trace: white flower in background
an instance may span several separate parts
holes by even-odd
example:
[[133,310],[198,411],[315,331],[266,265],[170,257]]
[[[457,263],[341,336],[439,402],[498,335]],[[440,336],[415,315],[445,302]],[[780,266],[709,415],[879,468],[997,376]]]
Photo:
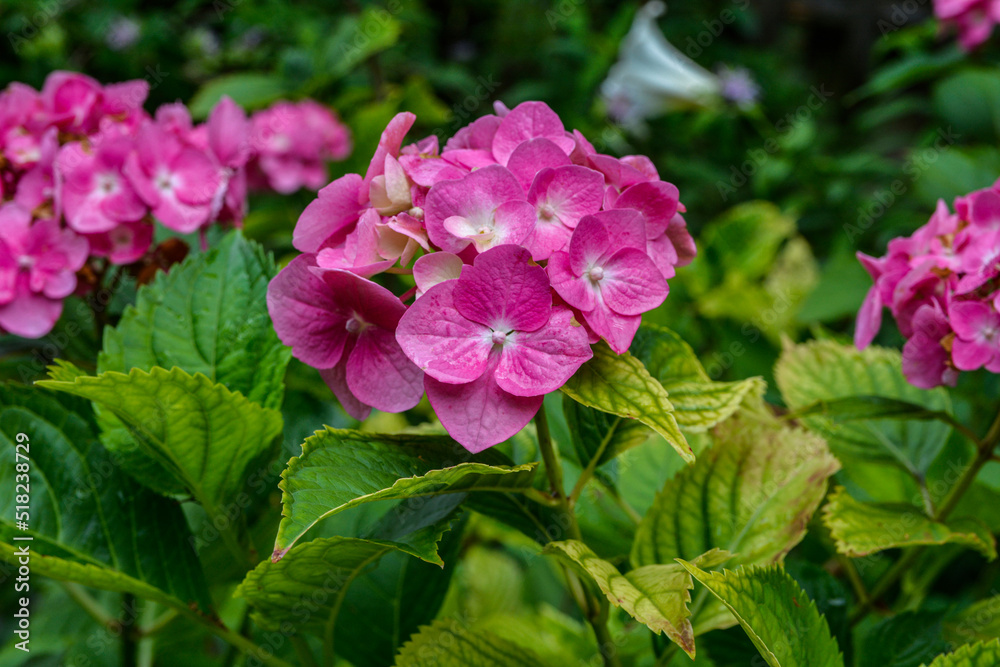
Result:
[[677,49],[665,38],[655,20],[667,10],[664,2],[652,1],[642,6],[638,11],[630,30],[621,44],[618,61],[611,69],[601,88],[609,115],[624,126],[641,132],[644,119],[655,117],[669,111],[684,108],[702,108],[712,106],[724,100],[745,108],[754,104],[759,94],[759,88],[747,70],[723,68],[718,76],[700,66]]
[[132,19],[124,16],[119,16],[113,20],[105,37],[105,41],[110,48],[115,51],[120,51],[128,48],[136,43],[139,39],[141,35],[141,27],[139,23]]

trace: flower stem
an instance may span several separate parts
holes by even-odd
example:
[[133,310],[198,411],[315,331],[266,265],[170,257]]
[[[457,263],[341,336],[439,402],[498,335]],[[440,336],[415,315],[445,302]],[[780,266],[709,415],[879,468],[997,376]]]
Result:
[[[558,503],[559,510],[564,516],[569,537],[582,542],[582,534],[568,497],[565,492],[563,472],[559,457],[552,441],[544,405],[543,403],[535,417],[539,446],[551,488],[552,495]],[[588,586],[579,581],[575,572],[567,570],[566,574],[578,605],[594,632],[605,667],[620,667],[621,664],[617,656],[617,649],[608,629],[609,604],[606,598],[598,599]]]
[[[986,434],[981,440],[976,439],[977,453],[975,458],[950,491],[931,518],[937,521],[944,521],[959,503],[964,495],[972,485],[982,468],[993,459],[993,451],[1000,441],[1000,411],[998,413]],[[852,625],[863,619],[880,599],[916,561],[926,551],[926,547],[915,547],[909,549],[882,577],[872,590],[870,594],[853,613],[849,619]]]

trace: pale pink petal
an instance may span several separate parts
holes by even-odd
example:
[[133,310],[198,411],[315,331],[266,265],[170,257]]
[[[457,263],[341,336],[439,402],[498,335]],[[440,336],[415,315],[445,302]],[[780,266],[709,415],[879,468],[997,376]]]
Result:
[[538,330],[530,333],[516,332],[507,336],[495,375],[496,381],[502,390],[517,396],[532,396],[543,395],[559,389],[576,371],[579,367],[593,356],[587,333],[581,326],[572,324],[573,314],[568,308],[553,308],[549,322]]
[[454,305],[464,317],[496,331],[534,331],[542,327],[548,321],[551,310],[551,297],[549,280],[540,266],[530,264],[531,258],[527,250],[515,245],[499,246],[477,256],[473,265],[464,269],[460,280],[454,284]]
[[460,277],[463,264],[461,258],[454,254],[442,252],[434,252],[418,258],[413,267],[413,275],[418,291],[418,298],[435,285],[448,280],[456,279]]
[[620,315],[639,315],[655,308],[662,304],[668,293],[667,283],[653,263],[644,252],[633,248],[623,248],[614,254],[603,266],[603,276],[599,282],[602,297],[607,306]]
[[386,156],[398,157],[404,136],[412,126],[416,119],[415,114],[408,112],[400,112],[389,123],[381,135],[378,146],[370,163],[363,181],[363,192],[366,196],[369,191],[370,184],[373,178],[384,173]]
[[414,407],[420,400],[423,394],[423,373],[404,354],[392,332],[378,327],[370,326],[360,331],[356,343],[347,360],[346,371],[347,386],[358,400],[384,412],[401,412]]
[[439,382],[429,375],[425,379],[425,387],[430,402],[442,424],[451,436],[470,452],[476,453],[500,443],[518,433],[534,416],[542,404],[543,396],[525,397],[514,396],[502,390],[494,379],[494,370],[499,362],[495,353],[491,358],[487,368],[477,380],[464,384],[448,384]]
[[487,362],[492,344],[490,330],[465,318],[455,309],[454,290],[459,281],[447,281],[434,286],[410,306],[400,320],[396,332],[396,338],[407,357],[430,376],[446,383],[467,383],[481,376],[486,369]]

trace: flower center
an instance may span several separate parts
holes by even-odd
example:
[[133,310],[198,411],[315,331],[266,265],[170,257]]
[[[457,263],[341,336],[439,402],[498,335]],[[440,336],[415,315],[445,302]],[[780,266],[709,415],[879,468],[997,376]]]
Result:
[[108,195],[114,192],[116,188],[116,182],[114,177],[108,174],[103,174],[98,177],[98,188],[103,194]]
[[588,274],[589,277],[592,282],[597,282],[601,281],[604,277],[604,273],[603,268],[599,266],[596,266],[589,269]]
[[360,318],[355,315],[346,321],[345,327],[348,332],[352,334],[356,334],[360,332],[364,326],[364,322]]
[[162,170],[154,179],[156,188],[161,191],[168,191],[172,189],[173,185],[170,173]]
[[502,331],[492,331],[492,343],[495,345],[504,345],[507,337],[506,333]]
[[22,255],[18,257],[18,264],[19,268],[23,270],[27,270],[31,269],[34,264],[34,257],[27,255]]
[[556,215],[554,208],[549,204],[543,204],[539,209],[539,215],[542,220],[546,221],[550,221],[554,219]]

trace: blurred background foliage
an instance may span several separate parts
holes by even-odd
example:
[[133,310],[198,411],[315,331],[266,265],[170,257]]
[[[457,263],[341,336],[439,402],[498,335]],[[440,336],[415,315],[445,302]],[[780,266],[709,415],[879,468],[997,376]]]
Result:
[[[671,2],[658,23],[669,40],[707,70],[722,65],[747,68],[762,92],[751,110],[723,104],[668,113],[648,120],[645,132],[636,133],[611,119],[598,93],[639,5],[608,0],[533,0],[290,2],[283,0],[184,0],[176,2],[125,0],[6,0],[0,3],[0,85],[19,80],[38,87],[52,69],[82,70],[103,82],[145,77],[152,87],[148,108],[181,99],[201,118],[224,93],[251,110],[284,99],[314,98],[335,108],[354,134],[355,152],[344,162],[331,165],[331,178],[365,169],[382,128],[401,109],[418,114],[411,140],[433,133],[444,139],[501,101],[511,107],[529,98],[545,101],[604,153],[649,155],[665,179],[678,185],[700,256],[670,281],[671,297],[647,318],[676,330],[698,351],[715,380],[762,375],[773,385],[772,370],[783,339],[833,338],[847,342],[870,280],[853,257],[858,250],[881,256],[889,239],[909,233],[927,221],[936,203],[991,184],[1000,174],[1000,76],[993,47],[964,55],[930,16],[931,2],[888,3],[865,0],[711,0]],[[572,646],[580,621],[564,615],[542,558],[524,558],[492,524],[474,529],[444,607],[509,633],[528,623],[541,646]],[[313,193],[303,191],[291,196],[253,195],[245,230],[284,260],[292,256],[291,230]],[[288,455],[318,423],[347,424],[317,376],[298,365],[289,375],[289,389],[303,398],[286,410]],[[91,629],[51,614],[37,633],[51,640],[49,657],[33,658],[32,664],[102,664]],[[651,446],[624,458],[630,504],[641,512],[680,461]],[[997,376],[963,373],[955,413],[979,432],[1000,389]],[[836,625],[838,582],[818,567],[792,559],[789,566]],[[96,341],[85,335],[58,340],[59,328],[39,345],[45,357],[94,358]],[[222,646],[174,623],[169,642],[203,641],[204,656],[176,655],[184,665],[217,664],[226,656]],[[718,665],[747,664],[745,638],[737,631],[712,654]],[[627,538],[608,529],[607,498],[588,498],[611,542]],[[903,341],[888,321],[877,343],[897,348]],[[46,599],[50,609],[72,606],[59,586]],[[378,428],[397,426],[401,416],[382,415]],[[8,645],[0,664],[14,658]]]

